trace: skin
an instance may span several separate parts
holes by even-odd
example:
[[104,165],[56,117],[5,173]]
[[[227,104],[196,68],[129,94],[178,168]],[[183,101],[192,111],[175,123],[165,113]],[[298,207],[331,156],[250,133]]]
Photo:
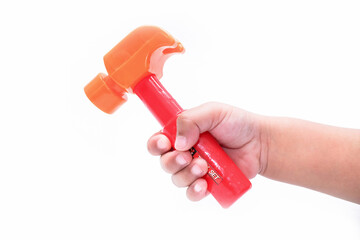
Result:
[[171,150],[171,144],[168,138],[159,132],[155,134],[148,140],[148,149],[151,154],[160,156],[160,162],[163,169],[172,175],[172,182],[179,187],[187,187],[187,197],[193,201],[199,201],[208,195],[206,181],[202,178],[207,172],[207,163],[202,159],[193,159],[188,151],[198,140],[200,133],[208,131],[214,136],[225,151],[248,178],[252,178],[259,174],[271,179],[305,187],[356,203],[360,204],[360,130],[334,127],[291,118],[268,117],[254,114],[232,106],[218,103],[207,103],[200,106],[186,111],[179,115],[177,122],[177,135],[175,143],[175,150]]

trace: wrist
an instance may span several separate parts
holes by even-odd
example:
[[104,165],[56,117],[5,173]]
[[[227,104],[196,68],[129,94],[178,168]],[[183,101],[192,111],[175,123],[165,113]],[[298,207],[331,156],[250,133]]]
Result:
[[269,158],[270,149],[272,126],[274,124],[273,117],[263,116],[259,116],[259,122],[258,120],[259,125],[260,143],[261,147],[260,151],[259,164],[259,174],[263,176],[266,176],[268,171],[269,162],[270,156]]

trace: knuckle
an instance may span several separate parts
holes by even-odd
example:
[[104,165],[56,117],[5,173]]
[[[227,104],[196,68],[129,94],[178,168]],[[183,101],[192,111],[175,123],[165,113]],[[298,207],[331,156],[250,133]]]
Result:
[[176,164],[177,165],[179,169],[181,169],[185,167],[190,164],[191,160],[192,162],[192,157],[190,153],[188,152],[181,152],[179,153],[175,156],[175,160]]
[[186,193],[187,197],[189,200],[194,202],[199,201],[204,198],[203,197],[203,196],[201,192],[196,192],[194,189],[194,187],[189,187]]
[[161,156],[160,159],[160,164],[164,171],[169,173],[173,173],[171,171],[171,167],[170,160],[168,154],[165,154]]
[[170,150],[171,146],[171,144],[167,137],[161,134],[157,133],[149,138],[147,142],[147,148],[150,154],[157,156],[165,153]]
[[174,185],[178,187],[184,187],[186,186],[183,181],[182,182],[178,175],[174,174],[175,175],[172,175],[171,179]]
[[150,153],[152,153],[154,148],[154,145],[153,141],[154,143],[153,137],[150,137],[147,142],[147,148]]
[[200,172],[196,175],[203,175],[207,172],[208,168],[208,164],[207,163],[204,159],[200,158],[196,158],[198,159],[194,159],[194,165],[196,165],[201,172]]
[[164,154],[160,157],[160,163],[162,168],[167,172],[171,174],[175,174],[175,173],[180,171],[186,167],[189,163],[192,160],[188,160],[187,156],[182,153],[181,153],[174,151],[173,152],[169,152]]

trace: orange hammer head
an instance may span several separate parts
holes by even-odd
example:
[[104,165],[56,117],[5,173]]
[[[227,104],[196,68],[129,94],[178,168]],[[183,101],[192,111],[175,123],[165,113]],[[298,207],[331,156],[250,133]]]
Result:
[[104,57],[105,66],[109,75],[101,73],[96,76],[84,89],[87,96],[98,108],[107,113],[112,113],[127,100],[126,92],[132,93],[134,88],[139,81],[152,74],[156,75],[159,80],[162,76],[162,71],[164,63],[168,57],[175,53],[180,53],[184,52],[183,46],[168,33],[157,27],[149,26],[144,26],[136,29],[127,36],[111,50]]

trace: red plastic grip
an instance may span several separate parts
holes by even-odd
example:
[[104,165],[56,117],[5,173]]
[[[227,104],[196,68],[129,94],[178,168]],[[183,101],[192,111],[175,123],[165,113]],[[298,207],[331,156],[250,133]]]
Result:
[[235,164],[229,156],[225,152],[215,139],[209,132],[201,133],[198,143],[194,147],[201,157],[206,160],[209,166],[208,173],[204,177],[208,185],[208,190],[221,205],[222,207],[226,208],[230,206],[248,190],[251,188],[251,183],[248,179]]
[[[208,171],[204,178],[207,182],[208,190],[224,209],[230,206],[248,190],[251,188],[251,183],[248,179],[225,152],[213,136],[208,132],[206,132],[201,134],[197,143],[193,147],[191,151],[194,157],[202,157],[208,164]],[[167,124],[163,130],[163,133],[168,137],[174,147],[176,135],[176,118],[175,118]]]
[[[208,165],[208,172],[204,177],[208,185],[208,190],[220,204],[222,207],[226,208],[231,205],[251,187],[251,183],[225,152],[215,139],[209,132],[206,132],[201,134],[198,141],[191,150],[195,157],[200,157],[207,161]],[[150,75],[139,82],[134,89],[134,91],[144,103],[164,128],[163,132],[170,140],[173,146],[176,138],[176,121],[177,117],[183,110],[179,105],[166,90],[158,80],[155,75]]]

